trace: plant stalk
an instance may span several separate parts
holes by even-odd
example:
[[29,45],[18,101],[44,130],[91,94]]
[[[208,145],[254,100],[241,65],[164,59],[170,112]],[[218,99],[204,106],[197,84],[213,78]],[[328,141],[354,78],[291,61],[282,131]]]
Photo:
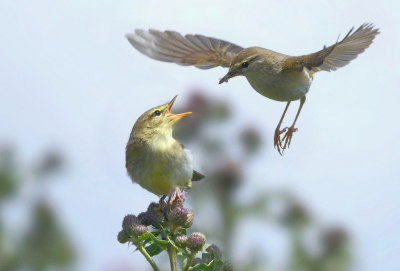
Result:
[[140,243],[136,245],[138,249],[144,256],[145,257],[152,267],[154,271],[160,271],[159,269],[151,257],[147,252],[141,243]]
[[174,247],[170,245],[168,251],[170,261],[171,271],[178,271],[177,258],[177,256],[176,251]]
[[183,268],[182,271],[187,271],[191,265],[193,261],[196,254],[197,253],[192,253],[187,256],[187,260],[186,264]]

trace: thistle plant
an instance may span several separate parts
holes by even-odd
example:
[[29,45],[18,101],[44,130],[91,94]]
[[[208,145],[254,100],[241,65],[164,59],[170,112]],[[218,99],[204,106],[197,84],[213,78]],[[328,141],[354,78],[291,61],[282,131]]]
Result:
[[[230,271],[234,269],[229,262],[222,259],[222,255],[220,249],[215,245],[206,244],[206,236],[200,232],[195,232],[189,235],[186,230],[192,226],[194,218],[194,214],[183,206],[185,196],[177,187],[166,203],[162,200],[158,203],[150,203],[146,212],[143,212],[136,216],[131,214],[124,217],[122,224],[122,229],[117,236],[118,241],[123,244],[128,243],[134,245],[156,271],[160,270],[152,258],[166,250],[169,256],[171,271],[198,271],[202,270],[211,271],[219,271],[217,270]],[[182,258],[182,266],[178,269],[178,257]],[[201,253],[201,259],[195,257]],[[148,227],[152,227],[149,231]]]

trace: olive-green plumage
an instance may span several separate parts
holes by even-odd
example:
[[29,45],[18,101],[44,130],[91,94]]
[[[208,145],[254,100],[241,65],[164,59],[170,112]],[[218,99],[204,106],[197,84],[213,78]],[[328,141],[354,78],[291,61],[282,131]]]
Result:
[[192,179],[194,181],[204,178],[205,176],[193,170],[191,151],[186,150],[181,143],[172,137],[172,131],[173,127],[180,118],[191,113],[189,112],[176,115],[169,112],[177,96],[172,101],[163,105],[150,109],[140,116],[133,127],[126,148],[126,168],[131,179],[145,189],[157,195],[167,195],[170,191],[176,187],[183,187],[190,188]]
[[[262,95],[273,100],[289,102],[275,132],[274,143],[280,153],[280,146],[284,149],[289,145],[293,134],[296,130],[294,125],[305,101],[305,96],[308,92],[315,73],[319,71],[331,71],[347,65],[368,47],[379,32],[372,24],[363,24],[355,32],[352,28],[343,39],[333,45],[311,54],[302,56],[289,56],[259,47],[244,48],[223,40],[197,35],[187,35],[183,36],[176,32],[172,31],[161,32],[156,30],[135,30],[135,34],[126,34],[129,41],[137,50],[153,59],[174,63],[185,66],[193,65],[201,69],[208,69],[219,66],[228,67],[229,71],[220,81],[220,83],[227,82],[231,78],[240,75],[244,76],[255,90]],[[291,101],[300,100],[300,108],[293,124],[290,128],[279,130],[282,120]],[[282,140],[279,135],[286,132]],[[280,145],[285,138],[284,146]]]

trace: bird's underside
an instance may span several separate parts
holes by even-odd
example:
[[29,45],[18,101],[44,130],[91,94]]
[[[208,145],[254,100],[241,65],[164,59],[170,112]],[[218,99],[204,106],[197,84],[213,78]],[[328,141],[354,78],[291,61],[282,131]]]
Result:
[[[151,58],[166,62],[171,62],[185,66],[194,66],[201,69],[210,69],[218,66],[227,67],[232,67],[249,48],[247,49],[226,41],[214,38],[207,37],[200,35],[182,35],[173,31],[139,30],[135,30],[135,33],[126,35],[127,39],[137,50]],[[353,33],[353,27],[343,39],[328,47],[324,46],[322,50],[308,55],[298,56],[293,57],[289,56],[281,63],[281,72],[302,72],[306,67],[311,73],[322,71],[333,71],[347,65],[368,47],[379,32],[372,24],[363,24]],[[290,102],[289,100],[282,117],[275,132],[274,143],[280,153],[287,147],[289,147],[293,132],[297,130],[294,126],[301,109],[305,101],[305,95],[301,100],[300,107],[295,120],[292,126],[284,129],[280,131],[280,126]],[[280,135],[285,132],[281,141]],[[282,140],[285,141],[282,147]]]

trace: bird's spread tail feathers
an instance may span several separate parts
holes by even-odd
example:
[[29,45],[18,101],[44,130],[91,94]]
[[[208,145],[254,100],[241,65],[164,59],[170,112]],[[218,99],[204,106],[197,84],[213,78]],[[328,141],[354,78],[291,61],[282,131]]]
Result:
[[374,29],[374,25],[365,23],[359,27],[356,31],[353,32],[353,27],[348,33],[340,42],[337,42],[333,45],[326,48],[324,45],[324,49],[312,54],[296,57],[292,57],[285,62],[283,69],[286,70],[293,70],[302,71],[304,67],[315,72],[322,71],[320,70],[329,71],[336,70],[347,65],[361,53],[365,51],[373,41],[376,35],[380,33],[378,29]]

